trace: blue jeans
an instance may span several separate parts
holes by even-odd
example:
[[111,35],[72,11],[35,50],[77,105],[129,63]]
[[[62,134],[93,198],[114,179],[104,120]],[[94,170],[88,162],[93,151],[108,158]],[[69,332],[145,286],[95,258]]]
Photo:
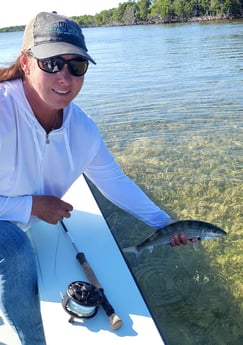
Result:
[[46,345],[40,310],[40,306],[37,283],[37,272],[35,255],[29,239],[25,233],[17,226],[10,222],[4,221],[0,221],[0,303],[5,315],[18,334],[21,341],[22,345]]

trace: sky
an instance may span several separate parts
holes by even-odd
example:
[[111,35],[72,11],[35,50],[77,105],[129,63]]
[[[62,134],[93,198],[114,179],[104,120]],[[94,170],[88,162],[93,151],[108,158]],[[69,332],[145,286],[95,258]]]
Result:
[[0,20],[0,28],[10,26],[20,25],[24,25],[30,21],[38,12],[45,11],[49,12],[56,11],[60,14],[68,16],[83,15],[87,14],[94,15],[104,10],[118,7],[120,2],[121,3],[128,1],[116,0],[75,0],[71,1],[67,0],[33,0],[35,1],[27,0],[5,0],[1,3]]

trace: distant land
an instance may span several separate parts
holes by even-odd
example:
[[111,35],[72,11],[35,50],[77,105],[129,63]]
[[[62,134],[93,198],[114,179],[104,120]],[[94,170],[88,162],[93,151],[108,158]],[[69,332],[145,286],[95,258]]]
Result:
[[[168,23],[202,22],[220,20],[226,20],[243,19],[243,1],[216,0],[212,1],[204,0],[199,1],[171,0],[158,0],[154,1],[148,0],[139,0],[120,3],[118,7],[108,10],[104,10],[95,15],[91,15],[73,16],[72,18],[82,27],[116,26],[131,25],[161,24]],[[26,25],[18,25],[16,26],[12,26],[0,28],[0,32],[10,32],[23,31]]]

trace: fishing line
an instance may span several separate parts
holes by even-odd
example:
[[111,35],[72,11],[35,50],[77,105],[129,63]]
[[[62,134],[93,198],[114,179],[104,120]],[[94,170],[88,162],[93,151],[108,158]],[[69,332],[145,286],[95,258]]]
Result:
[[116,212],[111,213],[109,216],[107,216],[106,220],[109,225],[110,230],[112,231],[114,230],[117,223],[118,217],[118,213]]
[[[38,268],[39,266],[38,275],[38,280],[42,281],[42,285],[44,286],[44,275],[42,270],[41,261],[39,257],[37,248],[38,248],[31,229],[26,232],[32,244],[32,247],[35,253],[35,257]],[[58,251],[60,240],[60,233],[58,230],[57,235],[57,240],[54,242],[57,242],[54,252],[54,253],[53,269],[52,269],[54,276],[55,276],[57,281],[60,281],[58,277],[57,270],[57,259]]]

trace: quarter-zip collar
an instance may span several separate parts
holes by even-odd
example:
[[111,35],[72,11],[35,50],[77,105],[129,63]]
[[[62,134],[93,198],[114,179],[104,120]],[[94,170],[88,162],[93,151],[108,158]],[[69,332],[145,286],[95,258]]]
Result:
[[21,113],[24,119],[28,124],[31,128],[33,135],[33,139],[38,157],[39,160],[42,160],[47,145],[51,145],[51,140],[55,138],[55,136],[63,136],[63,140],[65,147],[67,156],[69,161],[70,169],[73,170],[74,168],[74,163],[72,155],[72,152],[68,138],[68,127],[70,120],[70,113],[69,108],[72,106],[70,105],[63,109],[63,124],[59,129],[53,130],[47,134],[45,130],[41,125],[35,116],[27,99],[25,94],[23,85],[22,80],[18,79],[11,83],[12,87],[12,91],[11,93],[15,100],[23,110]]

